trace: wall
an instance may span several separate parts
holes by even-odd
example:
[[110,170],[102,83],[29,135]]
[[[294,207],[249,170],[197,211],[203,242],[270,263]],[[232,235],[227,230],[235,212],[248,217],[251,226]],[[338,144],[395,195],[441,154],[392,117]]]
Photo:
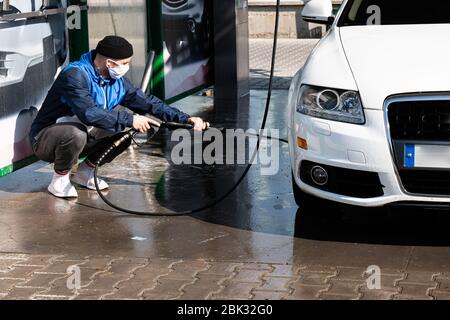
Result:
[[[285,0],[281,0],[279,35],[282,38],[321,38],[325,31],[326,31],[324,26],[305,22],[302,20],[301,15],[302,10],[306,1],[298,0],[299,1]],[[276,1],[272,0],[249,0],[249,20],[250,38],[273,38],[273,28],[275,16],[275,9]],[[333,0],[333,4],[336,10],[340,5],[343,0]]]

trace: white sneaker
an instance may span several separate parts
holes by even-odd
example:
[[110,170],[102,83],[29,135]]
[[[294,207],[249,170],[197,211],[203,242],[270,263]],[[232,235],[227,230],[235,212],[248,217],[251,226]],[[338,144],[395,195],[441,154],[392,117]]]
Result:
[[71,183],[70,181],[69,174],[65,175],[60,175],[56,173],[55,173],[51,182],[49,186],[48,187],[48,191],[55,196],[59,198],[77,198],[78,194],[75,188]]
[[[96,190],[95,186],[94,177],[94,169],[89,166],[84,162],[79,166],[77,173],[76,174],[72,176],[71,181],[79,185],[87,188],[91,190]],[[104,190],[109,188],[109,186],[105,181],[101,179],[97,179],[100,190]]]

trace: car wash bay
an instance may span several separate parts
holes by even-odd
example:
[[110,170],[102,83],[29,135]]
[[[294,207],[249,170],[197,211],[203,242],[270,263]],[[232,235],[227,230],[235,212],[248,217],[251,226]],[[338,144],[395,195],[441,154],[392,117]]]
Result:
[[[41,162],[18,171],[0,180],[0,204],[2,208],[0,232],[0,296],[4,298],[65,299],[121,299],[125,298],[164,299],[218,298],[271,299],[435,299],[448,298],[450,256],[449,215],[443,212],[414,209],[378,209],[340,210],[330,208],[336,215],[330,218],[317,216],[315,209],[304,210],[296,206],[293,199],[287,145],[280,145],[280,172],[275,176],[261,176],[258,165],[254,166],[238,190],[218,206],[190,217],[145,218],[119,213],[107,207],[94,191],[80,190],[79,201],[66,201],[52,197],[45,191],[51,176],[51,167]],[[197,207],[213,199],[235,182],[244,168],[239,166],[171,165],[168,161],[171,146],[169,133],[165,132],[143,148],[133,148],[100,172],[112,186],[107,196],[124,206],[136,209],[178,210]],[[241,106],[237,113],[214,111],[212,98],[195,96],[184,99],[177,105],[216,124],[242,128],[259,127],[265,98],[264,81],[258,70],[267,65],[263,52],[270,56],[270,40],[251,40],[252,70],[250,107]],[[293,55],[301,64],[307,52],[293,54],[293,49],[300,44],[284,39],[281,43],[280,62],[268,127],[281,129],[281,137],[285,135],[286,84],[291,75],[287,66]],[[81,271],[82,289],[75,292],[66,288],[67,266],[79,265]],[[365,271],[371,264],[381,267],[381,290],[367,289]],[[311,49],[315,42],[305,43],[301,46]]]
[[[7,299],[304,299],[444,299],[450,297],[450,236],[447,230],[450,223],[448,212],[428,211],[417,209],[375,209],[297,208],[293,198],[287,145],[280,144],[280,170],[276,176],[262,176],[260,166],[255,165],[237,190],[217,206],[192,216],[163,218],[145,218],[120,213],[108,208],[94,191],[79,190],[80,198],[74,201],[61,200],[49,195],[46,190],[52,174],[52,167],[40,161],[0,179],[0,298]],[[172,165],[168,160],[173,146],[168,132],[163,132],[143,148],[133,148],[99,172],[112,186],[106,196],[122,206],[137,210],[176,211],[199,207],[218,197],[236,182],[244,170],[243,166]],[[272,40],[252,39],[250,43],[250,100],[248,104],[227,101],[227,93],[220,96],[227,108],[215,108],[213,98],[192,95],[174,104],[180,109],[205,118],[216,126],[247,129],[259,127],[265,102]],[[124,9],[123,1],[108,1],[114,5],[106,6],[99,0],[90,2],[90,24],[98,23],[102,28],[90,28],[89,38],[92,47],[106,32],[115,33],[117,26],[133,43],[137,51],[130,77],[135,83],[139,83],[145,64],[146,33],[144,35],[145,12],[137,3]],[[280,136],[285,139],[287,91],[292,76],[302,65],[317,40],[283,40],[279,40],[273,97],[267,127],[280,130]],[[166,76],[173,88],[158,86],[154,89],[168,98],[174,97],[185,84],[173,73]],[[379,266],[381,273],[381,289],[369,290],[366,282],[368,266]],[[68,267],[79,266],[82,289],[72,290],[67,287]],[[192,65],[196,75],[202,74],[205,57],[194,50]],[[180,55],[173,65],[188,75],[184,55]],[[176,14],[169,10],[161,18],[177,20]],[[331,214],[327,218],[316,213],[324,209]],[[228,88],[239,97],[243,93],[237,88]],[[237,46],[242,52],[247,48],[244,41]],[[224,64],[218,74],[224,75],[228,68]],[[228,59],[230,52],[223,51],[222,59]],[[173,48],[175,41],[167,46],[169,53]],[[233,34],[227,41],[237,41]],[[139,142],[145,142],[145,137],[140,135]]]

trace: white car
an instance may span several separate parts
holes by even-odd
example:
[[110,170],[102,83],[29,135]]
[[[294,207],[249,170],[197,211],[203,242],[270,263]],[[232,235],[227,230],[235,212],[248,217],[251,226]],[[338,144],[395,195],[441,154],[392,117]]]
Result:
[[290,87],[288,126],[289,146],[293,177],[294,194],[298,204],[313,200],[324,199],[346,204],[367,207],[375,207],[396,204],[450,207],[450,2],[437,0],[423,1],[417,4],[409,0],[345,0],[336,16],[332,16],[331,0],[312,0],[306,4],[302,16],[307,21],[329,25],[328,32],[315,48],[304,66],[295,76]]

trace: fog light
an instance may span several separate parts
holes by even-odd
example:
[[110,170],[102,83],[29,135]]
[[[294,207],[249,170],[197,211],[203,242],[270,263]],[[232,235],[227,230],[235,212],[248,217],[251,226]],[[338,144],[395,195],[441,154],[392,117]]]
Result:
[[326,170],[320,166],[316,166],[311,169],[311,177],[314,183],[321,186],[325,185],[328,181],[328,174]]

